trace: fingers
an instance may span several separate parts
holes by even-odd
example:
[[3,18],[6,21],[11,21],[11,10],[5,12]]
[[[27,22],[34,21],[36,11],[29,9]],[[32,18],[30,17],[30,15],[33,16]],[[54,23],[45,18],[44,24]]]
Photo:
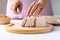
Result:
[[36,9],[38,8],[39,4],[37,1],[32,8],[29,14],[29,16],[32,16]]
[[41,13],[43,8],[39,7],[38,7],[34,13],[33,16],[37,16],[43,14]]
[[43,10],[43,8],[40,8],[39,14],[41,15],[43,13],[41,13]]
[[38,7],[33,14],[34,16],[39,14],[40,10],[40,6],[38,6]]
[[12,5],[11,9],[16,15],[17,11],[17,10],[16,6]]
[[12,4],[11,10],[16,14],[19,14],[22,10],[22,6],[23,6],[21,2],[19,1],[16,3]]
[[27,13],[28,15],[26,16],[30,16],[30,14],[29,14],[32,8],[35,4],[37,2],[33,2],[28,9]]

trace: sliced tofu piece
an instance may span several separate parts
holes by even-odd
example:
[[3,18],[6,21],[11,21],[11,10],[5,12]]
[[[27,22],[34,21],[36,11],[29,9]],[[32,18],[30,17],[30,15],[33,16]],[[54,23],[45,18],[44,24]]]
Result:
[[54,24],[56,22],[56,18],[53,16],[46,16],[46,22],[52,24]]
[[35,17],[31,16],[32,17],[28,17],[26,22],[25,27],[33,27],[34,25]]
[[40,17],[36,17],[36,27],[45,27],[46,25],[46,21],[45,16],[38,16]]
[[60,15],[55,15],[53,16],[57,19],[60,19]]
[[27,17],[25,17],[22,22],[21,24],[22,28],[25,24],[27,20]]
[[54,16],[56,19],[56,23],[58,24],[59,23],[60,25],[60,15],[56,15]]

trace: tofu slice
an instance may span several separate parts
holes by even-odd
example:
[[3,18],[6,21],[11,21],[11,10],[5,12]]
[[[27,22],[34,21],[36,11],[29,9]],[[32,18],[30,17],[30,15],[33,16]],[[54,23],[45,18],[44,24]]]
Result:
[[25,17],[22,22],[21,24],[22,28],[25,24],[27,20],[27,17]]
[[35,17],[31,16],[32,17],[28,17],[26,22],[25,27],[33,27],[34,25]]
[[36,27],[45,27],[46,25],[46,21],[45,16],[38,16],[40,17],[36,17]]
[[56,18],[53,16],[46,16],[46,22],[52,24],[56,22]]
[[60,15],[55,15],[54,17],[56,18],[56,22],[55,20],[56,24],[60,23]]

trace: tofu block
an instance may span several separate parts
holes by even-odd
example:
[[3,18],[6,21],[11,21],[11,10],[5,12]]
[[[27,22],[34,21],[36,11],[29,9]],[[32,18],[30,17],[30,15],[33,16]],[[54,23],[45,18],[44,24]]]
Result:
[[46,16],[46,22],[49,23],[55,23],[56,22],[56,18],[53,16]]
[[25,24],[27,20],[27,18],[25,17],[22,22],[21,24],[22,28]]
[[40,17],[36,17],[36,27],[45,27],[46,25],[46,21],[45,16],[38,16]]
[[60,23],[60,15],[56,15],[54,16],[56,19],[56,23]]
[[28,17],[26,22],[25,27],[33,27],[34,25],[35,17],[31,16],[32,17]]

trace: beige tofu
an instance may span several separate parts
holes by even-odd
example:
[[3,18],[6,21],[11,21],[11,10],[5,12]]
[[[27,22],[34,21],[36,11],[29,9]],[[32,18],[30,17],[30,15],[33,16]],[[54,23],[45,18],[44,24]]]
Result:
[[22,28],[25,24],[27,20],[27,17],[25,17],[21,23]]
[[56,18],[53,16],[46,16],[46,22],[49,23],[54,24],[56,22]]
[[45,27],[46,25],[46,21],[45,16],[38,16],[40,17],[36,17],[36,27]]
[[32,17],[28,17],[26,22],[25,27],[33,27],[34,25],[35,17],[31,16]]
[[60,25],[60,15],[56,15],[54,16],[56,19],[57,25],[59,23]]

